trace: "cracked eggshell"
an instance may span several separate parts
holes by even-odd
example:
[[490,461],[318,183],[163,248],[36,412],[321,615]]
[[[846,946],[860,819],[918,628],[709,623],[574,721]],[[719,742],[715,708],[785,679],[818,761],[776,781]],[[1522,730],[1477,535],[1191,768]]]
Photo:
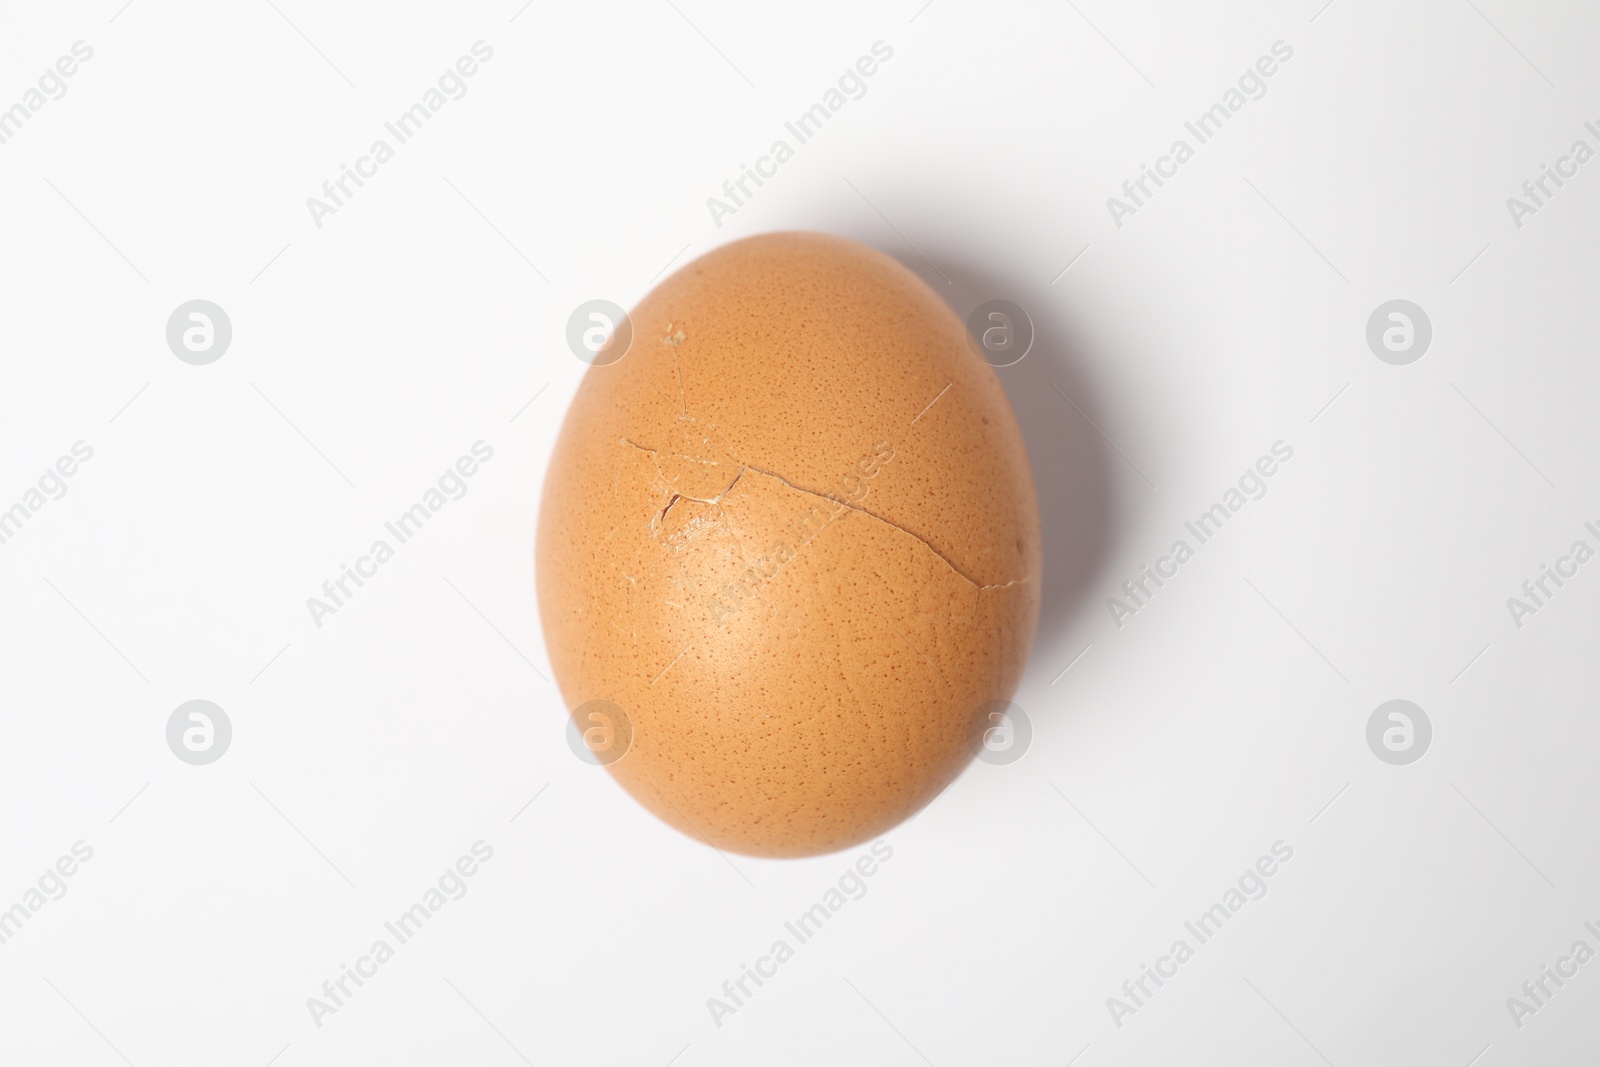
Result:
[[1013,694],[1038,622],[1041,551],[1036,494],[1020,430],[992,368],[971,351],[962,321],[921,280],[889,256],[844,238],[780,232],[731,243],[687,265],[650,293],[633,312],[633,346],[619,362],[589,369],[565,418],[546,477],[536,544],[537,590],[550,659],[568,708],[599,698],[621,707],[632,722],[631,748],[607,769],[641,804],[677,829],[722,849],[761,856],[802,856],[838,850],[877,836],[930,802],[966,765],[987,704]]

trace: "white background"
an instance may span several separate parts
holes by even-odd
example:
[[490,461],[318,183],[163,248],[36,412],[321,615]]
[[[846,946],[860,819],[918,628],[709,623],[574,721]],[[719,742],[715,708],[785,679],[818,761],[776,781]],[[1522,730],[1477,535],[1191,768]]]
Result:
[[[1519,229],[1505,202],[1600,119],[1600,12],[1579,3],[1438,2],[842,3],[355,3],[103,1],[7,6],[0,16],[0,107],[15,103],[79,39],[95,55],[0,151],[1,509],[81,439],[95,455],[0,551],[0,909],[16,902],[79,839],[95,854],[0,952],[0,1062],[11,1064],[938,1064],[1566,1064],[1600,1055],[1600,962],[1590,963],[1519,1029],[1505,1002],[1600,920],[1595,646],[1600,564],[1589,564],[1519,630],[1505,602],[1600,519],[1592,316],[1600,163],[1590,163]],[[567,314],[594,296],[631,306],[665,270],[735,237],[787,227],[843,233],[894,254],[965,314],[994,296],[1026,307],[1040,335],[1027,360],[1001,373],[1025,429],[1046,519],[1046,614],[1017,702],[1033,722],[1032,748],[1013,766],[975,765],[915,820],[885,835],[894,858],[738,1012],[715,1025],[706,1006],[866,849],[796,862],[726,857],[663,826],[567,748],[536,613],[531,548],[544,462],[583,367],[564,347]],[[1140,613],[1118,628],[1104,603],[1280,439],[1295,457]],[[429,526],[319,630],[305,604],[480,439],[495,455]],[[721,229],[704,204],[880,39],[895,51],[867,86]],[[469,887],[319,1028],[306,1004],[480,838],[495,850]],[[305,205],[480,38],[495,54],[425,129],[319,229]],[[1295,856],[1144,1008],[1114,1024],[1112,997],[1279,839]],[[1134,216],[1115,226],[1105,203],[1281,39],[1294,58]],[[1390,767],[1367,749],[1366,719],[1392,697],[1424,707],[1435,737],[1420,763]],[[1394,297],[1422,305],[1435,334],[1420,362],[1391,367],[1366,347],[1367,316]],[[227,310],[233,345],[209,367],[176,360],[163,334],[173,308],[201,297]],[[165,744],[172,709],[200,697],[226,709],[235,737],[218,763],[187,766]]]

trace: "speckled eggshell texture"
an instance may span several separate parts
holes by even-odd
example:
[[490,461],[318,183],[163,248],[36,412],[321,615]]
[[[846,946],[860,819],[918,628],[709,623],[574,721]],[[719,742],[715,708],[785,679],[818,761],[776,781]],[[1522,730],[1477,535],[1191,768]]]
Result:
[[589,369],[565,418],[544,486],[535,554],[539,601],[549,655],[568,709],[598,698],[615,703],[631,718],[632,747],[607,769],[642,805],[684,833],[735,853],[796,857],[841,849],[877,836],[929,803],[966,765],[989,703],[1013,694],[1038,622],[1041,549],[1035,489],[1021,434],[994,371],[970,349],[963,323],[928,286],[892,258],[847,239],[811,233],[776,233],[728,244],[685,266],[649,294],[632,314],[633,342],[622,360]]

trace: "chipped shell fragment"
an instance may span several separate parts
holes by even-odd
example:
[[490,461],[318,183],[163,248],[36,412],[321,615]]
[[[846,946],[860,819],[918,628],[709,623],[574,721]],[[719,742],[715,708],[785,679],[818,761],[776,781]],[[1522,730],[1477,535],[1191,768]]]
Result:
[[967,765],[973,716],[1011,696],[1022,674],[1040,610],[1040,534],[1034,483],[1020,431],[993,369],[972,353],[962,322],[927,285],[895,260],[848,239],[809,233],[778,233],[727,244],[681,269],[644,298],[631,320],[662,339],[587,372],[561,428],[544,486],[536,546],[537,590],[549,654],[567,708],[603,699],[622,709],[632,724],[630,749],[606,768],[643,806],[685,834],[731,852],[768,856],[818,855],[868,841],[929,803]]

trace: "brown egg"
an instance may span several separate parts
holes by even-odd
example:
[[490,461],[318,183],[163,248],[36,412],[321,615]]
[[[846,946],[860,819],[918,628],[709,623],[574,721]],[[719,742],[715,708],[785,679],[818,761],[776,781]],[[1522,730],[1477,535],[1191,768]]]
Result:
[[739,241],[704,255],[662,283],[632,313],[632,346],[620,361],[589,369],[565,418],[546,477],[536,548],[538,594],[549,655],[568,708],[608,700],[627,716],[632,742],[608,770],[640,803],[677,829],[722,849],[761,856],[801,856],[841,849],[879,835],[930,802],[967,764],[989,703],[1012,695],[1030,649],[1039,610],[1040,538],[1035,489],[1021,434],[992,368],[971,350],[963,323],[928,286],[892,258],[845,238],[780,232]]

